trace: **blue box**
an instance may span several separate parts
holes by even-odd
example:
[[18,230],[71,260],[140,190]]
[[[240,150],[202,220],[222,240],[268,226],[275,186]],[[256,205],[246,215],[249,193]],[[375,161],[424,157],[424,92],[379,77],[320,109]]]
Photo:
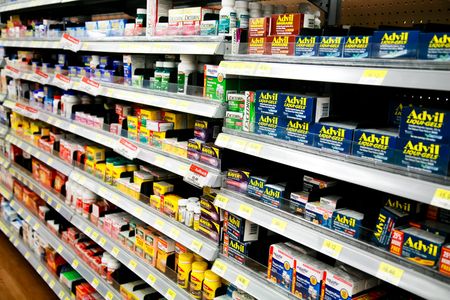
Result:
[[300,143],[304,145],[313,146],[314,135],[309,133],[313,124],[293,119],[287,119],[286,123],[286,127],[282,129],[283,133],[281,137],[288,141],[292,141]]
[[268,177],[252,176],[250,176],[247,187],[247,194],[258,199],[260,199],[262,196],[264,192],[264,187],[265,185],[268,181]]
[[321,300],[321,292],[323,281],[326,277],[326,271],[332,267],[310,256],[306,255],[299,255],[295,257],[296,261],[295,286],[294,284],[293,294],[300,299],[317,300]]
[[403,107],[400,125],[400,138],[415,138],[431,142],[446,143],[450,141],[450,111],[431,109],[419,107]]
[[345,234],[358,239],[362,230],[362,221],[364,217],[364,214],[359,212],[343,208],[345,209],[340,209],[336,210],[333,214],[332,229],[336,231],[341,232]]
[[281,112],[283,108],[283,104],[286,97],[285,95],[279,92],[262,90],[256,91],[255,96],[255,112],[257,113],[264,114],[277,115]]
[[354,130],[356,127],[356,123],[348,123],[326,122],[321,122],[313,125],[312,134],[314,134],[314,141],[313,146],[318,148],[332,150],[330,151],[347,154],[350,154],[353,138]]
[[316,56],[318,55],[319,45],[319,37],[315,36],[298,36],[297,38],[296,36],[295,51],[295,56],[306,57],[311,57]]
[[379,247],[387,248],[389,245],[392,233],[395,227],[405,224],[409,218],[408,214],[398,210],[391,208],[387,207],[383,207],[380,211],[375,228],[374,233],[371,239],[374,244]]
[[373,37],[373,42],[372,57],[377,58],[383,58],[387,59],[394,58],[406,58],[413,59],[417,58],[418,47],[419,41],[419,31],[410,31],[407,30],[403,31],[375,31]]
[[287,246],[283,244],[279,243],[280,244],[274,244],[270,246],[269,254],[268,271],[268,280],[280,286],[286,290],[291,292],[294,279],[294,275],[296,267],[295,259],[296,251]]
[[397,144],[398,164],[411,170],[416,170],[433,174],[447,176],[448,172],[448,168],[450,151],[449,146],[445,145],[412,138],[408,139],[404,139],[400,138]]
[[420,33],[419,58],[421,59],[436,60],[443,61],[450,61],[450,33]]
[[395,163],[396,153],[396,145],[398,137],[398,130],[394,129],[355,129],[352,149],[352,155],[370,159],[378,162],[391,163]]
[[282,131],[281,128],[285,127],[286,122],[284,118],[281,118],[275,115],[267,114],[256,113],[255,133],[265,135],[271,136],[276,138],[281,136]]
[[342,57],[342,54],[345,41],[345,38],[340,36],[322,36],[321,39],[319,49],[318,56],[323,57]]
[[318,202],[310,202],[306,203],[305,210],[306,210],[305,215],[306,220],[307,220],[314,223],[315,224],[323,226],[331,229],[332,227],[332,217],[335,209],[332,208],[322,204],[321,203],[317,201]]
[[371,56],[372,42],[372,36],[350,36],[346,38],[343,53],[343,58],[368,58]]
[[305,122],[318,122],[321,118],[329,117],[330,101],[330,97],[321,97],[309,96],[294,94],[281,94],[281,98],[283,105],[283,115],[288,118],[293,119],[299,120]]
[[277,184],[266,184],[264,187],[264,192],[261,197],[261,201],[262,201],[267,204],[277,208],[281,207],[282,202],[284,198],[286,191],[286,184],[284,183],[279,183]]

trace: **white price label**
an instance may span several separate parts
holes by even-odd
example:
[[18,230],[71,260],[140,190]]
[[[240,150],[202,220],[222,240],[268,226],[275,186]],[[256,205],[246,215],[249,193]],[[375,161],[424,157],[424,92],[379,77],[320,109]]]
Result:
[[31,80],[42,84],[45,85],[49,83],[50,81],[50,76],[46,73],[40,70],[35,70],[35,71],[31,76]]
[[70,77],[65,76],[61,74],[56,74],[53,80],[52,84],[64,90],[69,90],[71,87],[72,86]]
[[210,175],[208,171],[199,167],[194,164],[192,164],[187,172],[186,176],[184,178],[185,181],[193,185],[198,187],[202,187],[207,186],[209,181]]
[[20,71],[17,69],[11,66],[7,65],[5,68],[5,75],[13,78],[14,79],[19,79],[20,77]]
[[139,147],[134,144],[126,139],[125,138],[121,138],[117,143],[115,148],[113,150],[123,156],[132,160],[136,158],[138,155],[140,151]]
[[63,48],[64,49],[76,52],[80,51],[80,50],[82,46],[82,42],[78,39],[77,39],[66,33],[64,33],[60,41],[61,45]]
[[86,77],[83,77],[81,80],[79,88],[80,90],[85,92],[94,96],[96,96],[100,94],[102,88],[100,84],[100,83],[97,82]]

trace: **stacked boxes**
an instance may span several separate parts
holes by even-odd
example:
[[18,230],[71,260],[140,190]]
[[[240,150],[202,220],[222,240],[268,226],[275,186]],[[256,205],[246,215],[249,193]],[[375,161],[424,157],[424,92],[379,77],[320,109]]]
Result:
[[248,132],[254,132],[255,116],[255,92],[247,92],[240,94],[228,94],[227,99],[227,110],[225,118],[225,127],[236,130],[242,130]]

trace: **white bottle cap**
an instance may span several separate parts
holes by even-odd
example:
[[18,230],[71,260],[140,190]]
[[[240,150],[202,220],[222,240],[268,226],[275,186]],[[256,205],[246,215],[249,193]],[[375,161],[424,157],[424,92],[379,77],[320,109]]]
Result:
[[235,5],[235,0],[222,0],[222,7],[227,6],[229,6],[234,7]]
[[164,68],[175,68],[175,63],[173,62],[164,62],[163,64]]
[[138,15],[142,14],[146,14],[147,12],[148,11],[144,8],[137,8],[137,13]]
[[249,5],[249,9],[254,10],[259,10],[263,7],[262,6],[260,2],[250,2]]

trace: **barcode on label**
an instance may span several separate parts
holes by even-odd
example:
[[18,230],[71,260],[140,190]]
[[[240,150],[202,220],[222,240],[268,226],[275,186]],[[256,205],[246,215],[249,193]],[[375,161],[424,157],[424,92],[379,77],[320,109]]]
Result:
[[250,234],[252,235],[257,234],[259,226],[257,224],[253,223],[251,223],[250,228]]

